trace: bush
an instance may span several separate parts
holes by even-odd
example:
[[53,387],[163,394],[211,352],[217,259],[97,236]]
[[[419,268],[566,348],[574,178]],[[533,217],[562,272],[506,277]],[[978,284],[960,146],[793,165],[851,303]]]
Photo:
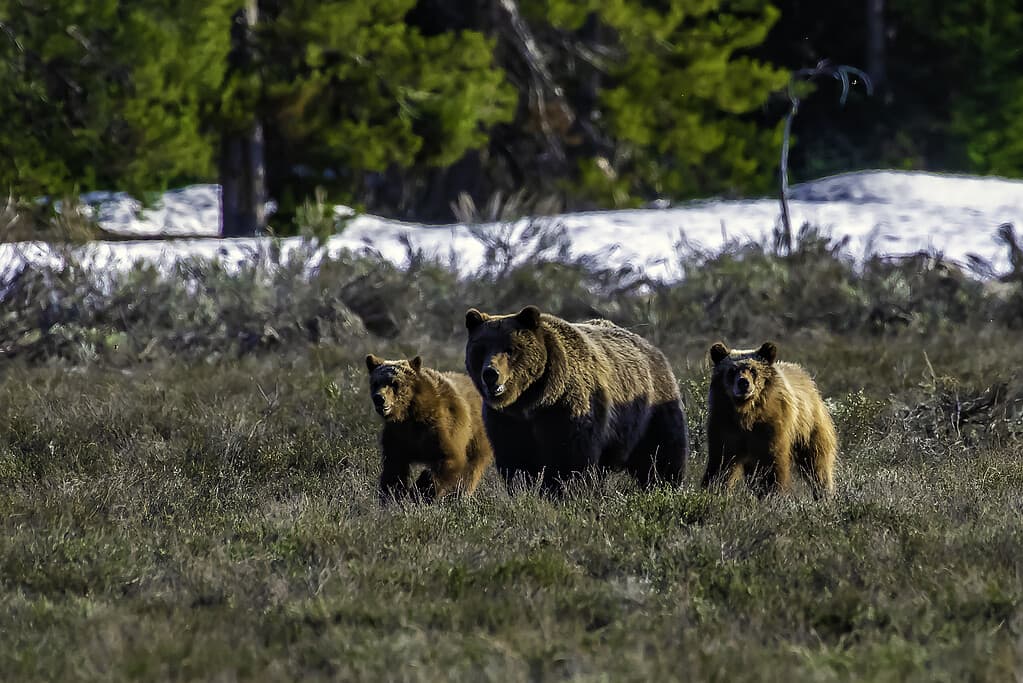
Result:
[[490,311],[511,311],[530,303],[571,320],[606,317],[635,330],[659,344],[681,338],[723,338],[736,345],[795,334],[930,335],[964,329],[1009,330],[1020,326],[1021,283],[1007,282],[996,287],[972,276],[937,253],[897,258],[872,257],[860,266],[844,254],[844,245],[805,225],[788,254],[755,242],[731,242],[714,254],[679,245],[677,256],[682,279],[669,283],[653,281],[628,268],[605,269],[593,257],[571,258],[566,233],[553,219],[477,233],[486,250],[486,265],[470,276],[458,277],[445,262],[408,248],[407,265],[401,268],[377,256],[342,253],[330,258],[312,241],[286,258],[273,241],[238,268],[217,261],[185,260],[167,269],[141,264],[126,272],[90,272],[66,249],[50,266],[25,265],[8,277],[0,292],[4,314],[0,338],[0,353],[37,360],[57,357],[77,363],[107,358],[130,362],[171,354],[208,359],[271,350],[296,350],[315,344],[381,338],[411,351],[428,342],[461,344],[463,313],[471,305]]
[[17,200],[10,195],[0,209],[0,243],[9,243],[33,241],[61,244],[80,244],[99,239],[110,237],[99,225],[92,216],[91,208],[81,204],[77,192],[65,197],[63,201],[57,203]]

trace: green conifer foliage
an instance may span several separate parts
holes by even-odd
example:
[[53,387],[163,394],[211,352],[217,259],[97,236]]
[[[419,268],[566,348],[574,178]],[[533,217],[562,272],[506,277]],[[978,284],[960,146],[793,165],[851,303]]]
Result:
[[911,167],[933,170],[948,170],[1023,176],[1023,8],[1016,0],[983,0],[979,2],[941,2],[937,0],[888,0],[887,20],[892,28],[888,46],[891,75],[890,93],[895,111],[884,122],[888,127],[876,138],[909,138],[901,147],[912,151]]
[[271,192],[287,205],[289,195],[299,199],[316,185],[326,187],[337,200],[355,198],[365,172],[449,165],[468,151],[486,145],[491,125],[512,118],[516,95],[493,60],[493,43],[477,31],[447,32],[426,36],[404,20],[416,0],[377,0],[371,3],[321,0],[298,0],[271,6],[262,18],[259,36],[261,99],[273,163],[270,169]]
[[[1023,8],[1017,0],[982,0],[975,2],[939,0],[884,0],[881,50],[884,79],[869,98],[861,88],[854,88],[845,107],[833,96],[811,97],[802,103],[795,130],[800,142],[793,148],[792,177],[802,180],[853,169],[886,167],[939,171],[973,172],[1023,176],[1023,28]],[[775,0],[783,15],[757,53],[765,59],[794,69],[812,66],[820,59],[867,68],[870,54],[864,0],[835,0],[813,3],[802,0]]]
[[762,42],[779,15],[765,0],[593,0],[589,2],[532,2],[526,5],[532,18],[543,16],[557,28],[575,30],[594,15],[613,35],[602,51],[609,56],[596,64],[602,73],[599,93],[601,126],[615,140],[612,159],[588,158],[580,160],[582,189],[602,203],[628,203],[636,198],[657,195],[679,198],[715,193],[743,193],[768,189],[775,174],[779,129],[758,127],[748,115],[764,105],[770,93],[785,85],[787,73],[744,54]]
[[[1023,175],[1023,9],[1016,0],[986,0],[981,2],[938,8],[929,19],[938,23],[936,33],[944,53],[957,55],[955,66],[961,89],[950,103],[950,130],[964,141],[965,151],[970,169],[977,172],[1017,176]],[[915,14],[920,12],[920,7],[912,7]]]
[[74,187],[122,189],[137,192],[152,191],[183,180],[210,177],[213,172],[211,135],[202,126],[204,107],[223,79],[231,4],[222,0],[137,0],[131,3],[114,0],[0,0],[0,117],[6,123],[0,130],[0,146],[8,163],[0,166],[0,188],[18,195],[60,194]]

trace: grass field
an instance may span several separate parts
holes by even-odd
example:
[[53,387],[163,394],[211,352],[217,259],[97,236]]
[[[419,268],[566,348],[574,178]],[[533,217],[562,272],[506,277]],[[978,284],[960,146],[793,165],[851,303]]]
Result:
[[[564,500],[550,501],[528,490],[509,497],[491,472],[474,501],[380,508],[375,495],[378,422],[368,399],[362,356],[367,350],[394,356],[406,346],[378,341],[208,361],[172,358],[154,363],[5,362],[0,397],[0,602],[0,680],[108,680],[762,680],[1023,681],[1023,438],[1022,344],[1002,329],[960,325],[932,334],[865,335],[809,332],[778,337],[783,355],[811,367],[834,410],[843,443],[836,497],[819,505],[804,491],[764,501],[704,494],[696,486],[705,461],[702,424],[708,335],[661,341],[684,388],[696,448],[683,489],[642,493],[624,476],[580,483]],[[462,352],[457,335],[417,346],[432,365],[457,369]]]
[[[659,284],[583,261],[567,262],[555,229],[534,248],[488,242],[494,266],[466,279],[415,253],[405,269],[370,258],[282,262],[272,247],[239,273],[192,261],[167,274],[146,266],[118,276],[89,272],[74,263],[7,274],[0,296],[0,680],[782,680],[1023,681],[1023,280],[1019,267],[1000,282],[978,279],[933,253],[854,263],[829,239],[806,229],[791,252],[736,242],[717,254],[679,253],[680,282]],[[378,417],[372,412],[362,358],[368,351],[391,357],[421,353],[434,368],[461,367],[466,307],[509,312],[528,302],[573,320],[604,314],[660,345],[675,368],[689,413],[694,449],[685,487],[643,493],[625,476],[581,482],[556,502],[524,490],[510,497],[492,472],[472,501],[381,508],[376,497]],[[833,410],[842,440],[837,495],[818,505],[804,491],[763,501],[701,493],[707,349],[716,338],[741,347],[775,339],[782,357],[810,368]]]

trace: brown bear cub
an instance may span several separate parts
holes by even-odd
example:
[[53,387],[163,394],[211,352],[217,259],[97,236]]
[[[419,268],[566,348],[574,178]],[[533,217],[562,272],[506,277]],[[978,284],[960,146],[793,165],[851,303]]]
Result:
[[[480,398],[471,380],[463,373],[442,373],[423,366],[419,355],[410,360],[388,361],[371,354],[366,357],[372,399],[377,412],[385,420],[381,436],[382,468],[378,489],[382,500],[417,492],[424,499],[429,501],[452,493],[467,496],[472,494],[493,457],[482,423]],[[411,485],[411,468],[415,463],[427,466],[413,488]]]
[[489,315],[472,308],[466,314],[467,331],[466,368],[483,399],[483,420],[495,454],[495,464],[510,487],[519,473],[531,481],[540,475],[545,492],[560,492],[565,481],[591,468],[629,471],[644,488],[660,481],[675,485],[682,480],[689,452],[686,417],[675,378],[663,353],[641,337],[606,320],[571,323],[530,306],[513,315]]
[[793,463],[812,488],[816,498],[833,492],[837,442],[835,427],[814,381],[801,366],[786,362],[776,362],[777,347],[769,342],[754,350],[730,350],[720,342],[711,347],[710,354],[713,366],[708,403],[707,439],[708,443],[708,463],[702,482],[704,488],[723,481],[730,490],[743,476],[758,496],[790,488]]

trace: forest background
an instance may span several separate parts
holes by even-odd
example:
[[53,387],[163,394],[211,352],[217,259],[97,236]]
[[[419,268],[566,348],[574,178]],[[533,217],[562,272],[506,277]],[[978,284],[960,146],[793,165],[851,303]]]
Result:
[[449,221],[460,201],[480,206],[515,194],[521,211],[535,213],[642,205],[655,199],[759,196],[776,191],[782,123],[790,108],[786,88],[793,71],[826,61],[857,66],[871,76],[873,95],[855,83],[843,104],[838,83],[819,79],[804,91],[789,165],[794,182],[846,170],[876,167],[1020,176],[1023,168],[1023,11],[1009,0],[939,3],[929,0],[840,0],[823,4],[793,0],[586,0],[407,0],[345,1],[205,0],[0,0],[0,158],[0,186],[16,199],[57,198],[96,189],[128,191],[141,198],[155,198],[161,190],[197,182],[221,182],[224,189],[224,235],[264,231],[263,202],[271,200],[276,211],[268,219],[276,235],[296,232],[295,212],[311,196],[382,215],[427,222]]

